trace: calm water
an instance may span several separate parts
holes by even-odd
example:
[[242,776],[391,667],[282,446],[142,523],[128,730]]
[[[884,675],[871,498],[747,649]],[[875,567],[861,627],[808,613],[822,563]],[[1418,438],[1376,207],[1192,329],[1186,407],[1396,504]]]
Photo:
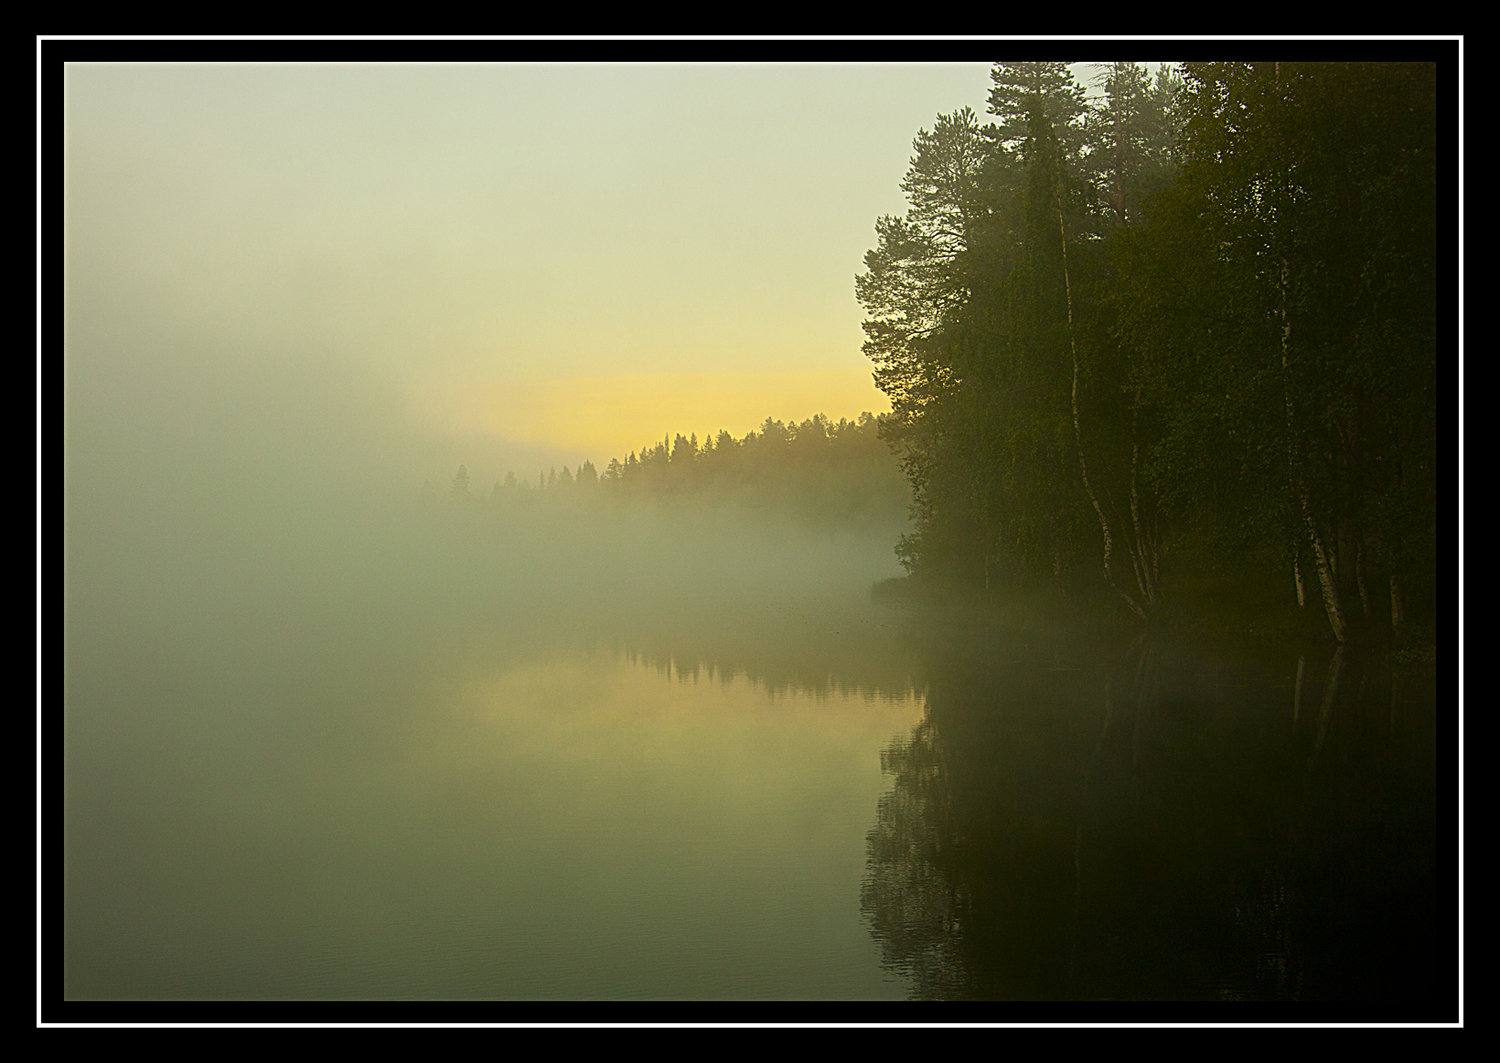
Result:
[[381,731],[346,739],[335,724],[300,720],[234,740],[179,732],[175,748],[96,772],[75,818],[69,856],[81,866],[69,881],[87,898],[70,905],[69,986],[79,996],[639,998],[902,997],[903,979],[884,972],[857,905],[870,818],[882,790],[880,750],[920,715],[921,699],[769,692],[753,682],[658,667],[618,653],[561,651],[504,667],[472,665],[429,677],[374,724]]
[[1154,640],[1068,633],[1016,618],[922,616],[869,603],[867,577],[887,575],[889,545],[809,547],[774,580],[709,582],[705,566],[595,600],[453,591],[395,596],[360,579],[288,593],[140,603],[138,624],[89,624],[110,609],[73,609],[66,676],[64,982],[69,999],[904,999],[1406,999],[1441,990],[1456,934],[1438,915],[1437,705],[1432,680],[1352,657],[1215,655]]
[[911,976],[914,997],[1010,1000],[1388,1000],[1399,1004],[1385,1019],[1410,1014],[1401,1008],[1455,998],[1456,922],[1439,916],[1436,706],[1432,677],[1398,673],[1354,654],[1246,658],[1144,637],[1109,649],[1015,623],[930,648],[924,720],[884,753],[894,786],[880,804],[862,902],[889,966]]

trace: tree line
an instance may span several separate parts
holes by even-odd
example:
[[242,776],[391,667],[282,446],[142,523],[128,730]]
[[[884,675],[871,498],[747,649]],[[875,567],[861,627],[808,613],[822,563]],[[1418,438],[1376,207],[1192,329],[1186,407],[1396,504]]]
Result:
[[880,425],[912,485],[914,526],[897,551],[914,579],[997,588],[1026,579],[1100,586],[1141,619],[1161,613],[1192,564],[1264,570],[1305,608],[1321,608],[1334,638],[1404,628],[1412,601],[1432,602],[1436,567],[1436,67],[1417,63],[1189,63],[1149,73],[1138,63],[1110,63],[1095,102],[1061,62],[994,64],[986,123],[965,107],[919,132],[903,186],[909,211],[880,218],[855,291],[867,314],[865,351],[894,410]]
[[[759,428],[737,438],[725,429],[700,443],[696,435],[671,434],[622,458],[612,458],[601,473],[589,460],[572,471],[566,466],[518,479],[512,470],[487,495],[491,508],[502,513],[529,505],[635,501],[732,503],[750,508],[795,512],[843,521],[901,519],[911,498],[899,466],[881,433],[881,419],[867,412],[853,420],[816,415],[801,422],[766,419]],[[449,487],[449,502],[468,506],[481,501],[471,489],[467,468],[462,465]],[[435,501],[437,492],[429,484],[425,489]]]

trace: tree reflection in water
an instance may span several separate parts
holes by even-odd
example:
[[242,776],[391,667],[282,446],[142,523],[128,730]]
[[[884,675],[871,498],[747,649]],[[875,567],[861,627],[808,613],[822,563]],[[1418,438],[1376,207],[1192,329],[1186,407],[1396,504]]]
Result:
[[1122,654],[1061,646],[1016,652],[936,650],[929,654],[926,718],[885,752],[882,765],[894,780],[869,837],[862,910],[889,968],[909,977],[913,997],[929,999],[1384,999],[1442,998],[1457,929],[1437,924],[1435,701],[1432,676],[1393,675],[1382,663],[1337,652],[1322,670],[1307,660],[1270,669],[1228,666],[1159,641],[1142,639]]

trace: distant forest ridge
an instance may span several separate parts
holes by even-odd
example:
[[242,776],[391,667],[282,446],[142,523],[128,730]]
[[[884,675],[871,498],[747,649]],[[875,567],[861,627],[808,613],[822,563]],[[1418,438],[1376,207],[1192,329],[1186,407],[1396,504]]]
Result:
[[[486,503],[499,509],[538,503],[611,499],[732,501],[752,507],[816,512],[824,516],[849,518],[904,517],[911,493],[895,455],[882,437],[882,418],[865,411],[856,419],[834,421],[821,413],[800,422],[767,419],[739,439],[725,429],[700,443],[696,435],[673,434],[620,458],[612,458],[602,472],[586,460],[575,471],[566,466],[538,471],[535,479],[510,471],[487,492],[475,489],[465,465],[460,467],[446,490],[448,504],[469,508]],[[438,501],[435,487],[428,480],[423,489],[430,502]]]

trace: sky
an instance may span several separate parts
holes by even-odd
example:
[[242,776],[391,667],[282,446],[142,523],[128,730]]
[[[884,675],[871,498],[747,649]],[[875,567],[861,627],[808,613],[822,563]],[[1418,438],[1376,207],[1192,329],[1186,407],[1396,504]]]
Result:
[[[673,433],[747,432],[767,417],[800,420],[820,411],[836,419],[890,408],[872,382],[853,285],[880,215],[906,210],[899,188],[918,130],[964,105],[983,115],[990,80],[985,64],[68,65],[65,76],[65,365],[72,378],[121,379],[123,397],[174,357],[233,391],[267,367],[342,379],[359,375],[384,394],[379,413],[429,435],[489,446],[494,465],[544,460],[604,463]],[[337,388],[311,388],[296,401],[348,406]]]

